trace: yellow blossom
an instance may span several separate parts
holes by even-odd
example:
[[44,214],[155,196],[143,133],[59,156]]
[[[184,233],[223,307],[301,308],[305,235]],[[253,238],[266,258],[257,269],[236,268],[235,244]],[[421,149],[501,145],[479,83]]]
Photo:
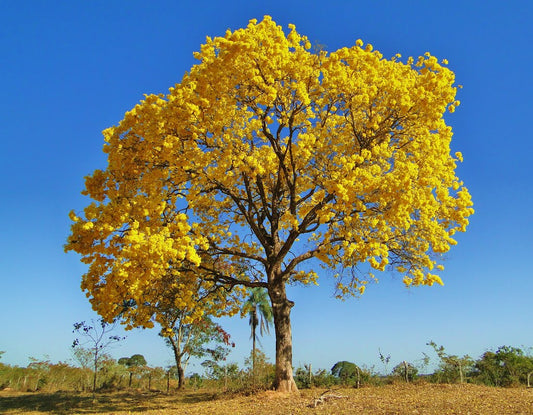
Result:
[[[206,39],[194,56],[198,61],[166,95],[148,94],[114,126],[104,131],[107,166],[86,177],[84,194],[91,199],[80,218],[71,211],[72,229],[65,249],[78,252],[89,267],[81,282],[95,310],[109,320],[120,316],[130,326],[148,327],[163,316],[154,308],[160,301],[196,311],[188,317],[193,322],[202,312],[210,315],[235,314],[245,293],[244,287],[264,286],[279,304],[287,305],[285,283],[318,284],[318,265],[334,270],[338,296],[363,295],[367,282],[378,280],[371,274],[357,275],[359,269],[402,272],[405,286],[443,284],[440,277],[430,273],[433,268],[442,269],[433,259],[457,243],[451,236],[465,231],[473,212],[471,195],[455,173],[457,162],[463,160],[461,152],[451,153],[452,132],[445,111],[454,112],[459,105],[454,73],[430,53],[402,62],[399,54],[389,59],[359,38],[354,45],[329,52],[310,50],[311,42],[290,24],[288,34],[267,15],[260,21],[254,19],[244,28]],[[124,304],[135,304],[125,312]]]

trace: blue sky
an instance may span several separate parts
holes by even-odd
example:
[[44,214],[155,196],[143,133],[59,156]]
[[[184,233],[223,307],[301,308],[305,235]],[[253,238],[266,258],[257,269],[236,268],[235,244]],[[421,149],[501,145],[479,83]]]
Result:
[[[63,2],[3,0],[0,6],[0,81],[3,98],[0,102],[0,284],[0,350],[6,350],[2,362],[26,366],[29,356],[65,361],[71,357],[72,323],[96,317],[79,286],[84,267],[76,254],[64,254],[63,245],[69,232],[68,211],[82,209],[89,201],[81,195],[84,176],[105,165],[101,130],[117,123],[146,93],[165,93],[195,63],[192,55],[208,36],[224,35],[225,30],[244,27],[250,19],[268,14],[286,29],[291,22],[314,43],[324,44],[327,51],[354,44],[359,37],[386,55],[418,56],[428,51],[439,58],[447,58],[459,84],[464,86],[457,97],[463,103],[453,115],[447,117],[455,132],[451,151],[462,151],[465,160],[457,172],[473,196],[476,212],[467,233],[459,236],[459,244],[448,254],[443,287],[404,289],[399,276],[384,274],[360,299],[334,300],[332,281],[324,275],[318,287],[289,288],[289,296],[297,303],[292,312],[294,366],[312,363],[314,368],[330,368],[341,359],[382,369],[377,350],[391,355],[391,366],[403,360],[416,361],[431,350],[424,344],[432,339],[452,353],[477,357],[487,349],[504,345],[533,346],[532,314],[533,272],[529,263],[533,252],[532,184],[529,171],[532,154],[531,121],[533,88],[531,79],[533,26],[533,7],[529,1],[333,1],[327,2],[299,1],[113,1]],[[116,358],[141,352],[153,366],[172,364],[171,354],[154,330],[128,332],[128,339],[111,351]],[[242,364],[251,347],[247,320],[236,317],[222,322],[237,344],[229,359]],[[274,357],[274,335],[261,340],[267,356]],[[188,372],[201,371],[197,362]]]

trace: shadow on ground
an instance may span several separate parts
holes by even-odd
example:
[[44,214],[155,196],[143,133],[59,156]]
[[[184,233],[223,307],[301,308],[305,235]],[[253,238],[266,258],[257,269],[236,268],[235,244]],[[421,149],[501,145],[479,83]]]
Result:
[[162,410],[176,407],[180,405],[198,403],[216,400],[218,395],[211,393],[195,393],[179,392],[173,395],[154,392],[150,393],[144,392],[126,392],[98,394],[94,400],[92,394],[80,394],[69,392],[57,392],[53,393],[40,393],[0,394],[0,413],[10,412],[15,413],[34,412],[40,412],[60,415],[77,414],[94,414],[124,411],[129,411],[133,413],[151,410]]

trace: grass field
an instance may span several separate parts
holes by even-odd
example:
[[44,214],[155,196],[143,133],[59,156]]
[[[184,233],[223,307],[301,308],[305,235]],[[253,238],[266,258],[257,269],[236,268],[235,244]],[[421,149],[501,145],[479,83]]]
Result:
[[[425,384],[421,385],[391,385],[379,387],[367,387],[359,389],[335,389],[328,391],[321,389],[302,390],[299,396],[284,395],[269,391],[247,396],[240,394],[226,394],[199,390],[178,392],[172,395],[134,391],[99,394],[94,402],[92,395],[62,392],[50,393],[21,393],[10,391],[0,391],[0,413],[5,414],[153,414],[227,414],[231,415],[246,414],[443,414],[533,414],[533,389],[519,388],[496,388],[473,385],[444,385]],[[322,394],[323,402],[318,399]]]

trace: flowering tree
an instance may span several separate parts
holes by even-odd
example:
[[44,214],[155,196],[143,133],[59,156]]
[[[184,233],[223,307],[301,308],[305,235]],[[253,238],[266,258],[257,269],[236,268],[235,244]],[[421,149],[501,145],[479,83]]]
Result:
[[165,95],[149,95],[131,110],[118,125],[104,131],[108,167],[87,177],[85,194],[94,200],[79,217],[71,211],[72,233],[65,248],[80,253],[89,267],[81,282],[96,310],[109,320],[123,312],[123,300],[133,300],[137,306],[121,316],[131,325],[149,325],[153,312],[143,305],[156,301],[168,271],[176,276],[180,305],[192,304],[197,280],[208,290],[223,289],[235,295],[220,307],[235,313],[243,287],[265,287],[272,303],[276,340],[276,388],[285,391],[297,390],[292,376],[292,346],[290,312],[294,303],[287,298],[286,283],[317,283],[317,263],[334,270],[339,296],[363,294],[367,282],[375,278],[369,270],[393,269],[403,274],[406,286],[443,283],[433,270],[442,268],[438,257],[456,243],[453,234],[465,230],[473,210],[470,194],[455,174],[456,163],[462,159],[461,153],[450,154],[451,128],[444,121],[445,111],[453,112],[458,104],[453,72],[429,54],[402,62],[399,55],[388,60],[358,39],[354,47],[311,53],[309,40],[290,25],[288,35],[267,16],[260,23],[253,19],[247,27],[207,41],[195,55],[199,62]]

